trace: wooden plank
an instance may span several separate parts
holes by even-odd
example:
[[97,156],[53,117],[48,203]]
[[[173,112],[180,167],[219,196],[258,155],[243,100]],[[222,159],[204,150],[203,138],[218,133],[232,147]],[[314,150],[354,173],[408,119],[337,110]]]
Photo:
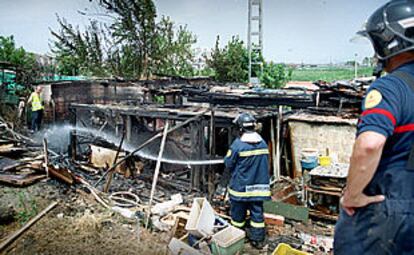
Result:
[[[277,164],[276,151],[278,145],[275,139],[275,129],[274,120],[275,119],[271,118],[270,123],[271,123],[270,128],[270,132],[271,142],[270,140],[271,148],[271,156],[273,172],[274,181],[278,181],[279,179],[279,169]],[[279,133],[279,128],[278,131]]]
[[[123,129],[122,137],[120,143],[116,152],[116,154],[112,164],[112,167],[118,160],[119,155],[122,148],[125,137],[125,136],[128,131],[125,131],[125,129]],[[108,192],[110,187],[113,176],[115,170],[114,170],[109,173],[108,178],[106,184],[104,188],[104,192]]]
[[44,157],[45,163],[44,167],[45,167],[46,176],[49,177],[48,162],[49,162],[48,157],[48,145],[47,140],[45,137],[43,141],[44,153]]
[[159,172],[161,165],[161,161],[164,151],[165,144],[169,126],[169,122],[168,119],[165,123],[162,140],[161,142],[160,149],[157,160],[156,165],[155,171],[153,179],[148,208],[148,214],[146,224],[146,228],[148,228],[148,226],[151,214],[151,208],[155,192],[156,185],[158,180]]
[[[295,153],[294,147],[293,134],[293,127],[288,122],[289,137],[290,141],[289,141],[291,153],[292,165],[292,170],[290,178],[295,179],[301,171],[299,171],[297,170],[296,161],[294,160],[296,156]],[[299,176],[301,176],[300,174]]]
[[74,179],[71,173],[64,169],[55,169],[51,167],[49,167],[49,173],[51,177],[62,181],[70,185],[71,185],[74,183]]
[[[215,156],[215,111],[213,106],[211,106],[211,114],[209,132],[209,150],[210,160],[214,158]],[[208,170],[208,200],[211,201],[214,191],[215,187],[214,182],[214,176],[215,178],[214,169],[211,165],[209,165]]]
[[[113,166],[114,162],[117,163],[122,160],[120,158],[122,158],[126,156],[125,152],[120,152],[118,160],[117,158],[117,162],[115,162],[115,159],[117,155],[117,151],[115,150],[109,149],[102,147],[91,145],[91,163],[94,167],[99,168],[106,168],[110,166]],[[122,165],[120,167],[116,168],[117,171],[121,171]]]
[[59,202],[53,202],[53,203],[48,206],[48,207],[41,212],[35,217],[25,224],[23,227],[13,234],[2,243],[0,245],[0,252],[2,251],[15,240],[27,230],[34,224],[44,216],[55,207],[58,203]]
[[264,204],[264,212],[283,216],[286,218],[294,220],[301,221],[306,223],[308,221],[309,217],[309,209],[305,207],[301,206],[297,206],[281,202],[271,201],[265,201]]
[[323,190],[321,189],[315,189],[310,187],[306,187],[306,188],[308,191],[309,192],[318,193],[328,195],[340,197],[342,196],[342,193],[340,192],[336,192]]
[[0,172],[7,171],[8,171],[17,167],[23,164],[15,160],[8,158],[4,157],[0,157]]
[[339,215],[334,215],[326,214],[320,211],[312,209],[309,209],[309,214],[314,217],[316,218],[329,220],[333,221],[337,221],[339,217]]
[[281,106],[279,106],[278,113],[277,122],[276,129],[277,127],[276,140],[276,146],[275,150],[276,156],[275,154],[276,160],[276,175],[275,173],[276,180],[279,180],[280,179],[281,171],[281,164],[280,166],[281,158],[281,153],[280,149],[281,139],[281,130],[283,115],[283,107]]
[[36,182],[42,179],[46,178],[46,176],[42,174],[32,174],[20,175],[4,174],[0,174],[0,181],[1,183],[5,183],[10,185],[22,187],[27,186]]

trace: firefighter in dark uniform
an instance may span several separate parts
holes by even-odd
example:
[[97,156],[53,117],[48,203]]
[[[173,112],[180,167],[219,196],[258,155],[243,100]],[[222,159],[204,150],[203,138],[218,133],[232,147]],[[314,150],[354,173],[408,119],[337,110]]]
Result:
[[[249,223],[250,228],[247,231],[247,235],[253,246],[257,248],[262,248],[265,240],[265,226],[263,212],[263,201],[270,199],[270,191],[268,161],[268,149],[266,144],[260,135],[255,131],[256,121],[254,117],[247,113],[242,113],[235,121],[240,129],[241,136],[232,143],[225,158],[225,166],[230,171],[231,175],[228,191],[230,196],[232,225],[239,228],[244,228]],[[250,211],[250,221],[246,222],[247,211]]]
[[414,0],[394,0],[381,7],[370,17],[362,34],[370,39],[374,47],[379,63],[378,74],[383,68],[389,74],[378,79],[370,86],[363,104],[363,111],[357,129],[357,137],[350,164],[347,186],[341,199],[342,210],[335,229],[334,248],[334,254],[414,254],[414,72]]

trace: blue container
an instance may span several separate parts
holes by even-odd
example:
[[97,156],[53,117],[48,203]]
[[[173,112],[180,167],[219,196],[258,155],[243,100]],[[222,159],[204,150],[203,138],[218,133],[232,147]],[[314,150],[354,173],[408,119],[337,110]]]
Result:
[[307,159],[305,160],[301,160],[301,165],[304,170],[311,170],[317,167],[318,165],[318,158],[316,157],[307,157]]

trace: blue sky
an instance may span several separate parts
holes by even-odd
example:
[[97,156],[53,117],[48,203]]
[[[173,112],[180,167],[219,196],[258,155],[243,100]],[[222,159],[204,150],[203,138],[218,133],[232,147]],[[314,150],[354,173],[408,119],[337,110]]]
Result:
[[[351,39],[371,13],[387,1],[382,0],[264,0],[264,54],[266,59],[278,62],[333,63],[353,59],[356,53],[360,59],[366,56],[373,56],[370,43],[351,43]],[[86,8],[91,12],[96,8],[86,0],[0,0],[0,35],[14,35],[18,44],[33,52],[44,53],[49,51],[49,42],[51,36],[48,28],[57,29],[56,13],[65,18],[70,22],[82,26],[86,24],[88,18],[81,15],[77,12]],[[241,39],[245,40],[247,36],[247,0],[155,0],[159,17],[165,15],[171,17],[178,25],[187,24],[189,29],[197,35],[198,40],[197,47],[210,48],[214,46],[216,36],[220,35],[223,44],[234,35],[238,35]]]

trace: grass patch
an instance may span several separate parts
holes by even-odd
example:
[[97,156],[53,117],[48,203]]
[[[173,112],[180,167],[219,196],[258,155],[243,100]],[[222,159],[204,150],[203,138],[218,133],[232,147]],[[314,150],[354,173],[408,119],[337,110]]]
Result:
[[[310,69],[294,69],[292,75],[292,81],[312,81],[323,80],[328,82],[332,82],[338,80],[350,80],[354,78],[354,68],[312,68]],[[373,68],[369,67],[363,67],[358,69],[358,77],[363,77],[372,76]]]
[[18,214],[17,212],[16,218],[19,222],[22,226],[23,225],[38,213],[38,210],[37,205],[35,200],[26,198],[25,193],[23,192],[18,192],[19,204],[18,206],[19,208]]

